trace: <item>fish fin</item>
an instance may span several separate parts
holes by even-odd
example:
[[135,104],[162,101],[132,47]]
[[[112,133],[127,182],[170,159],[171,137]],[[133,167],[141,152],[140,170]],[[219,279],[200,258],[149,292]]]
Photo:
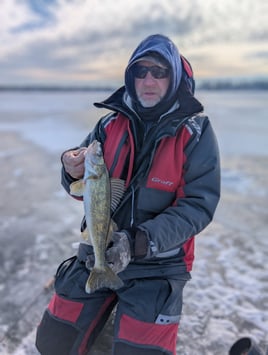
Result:
[[115,178],[110,178],[111,194],[111,210],[114,212],[119,204],[126,190],[125,182],[123,179]]
[[93,268],[86,283],[85,290],[88,293],[92,293],[101,288],[108,288],[114,290],[121,288],[124,284],[122,280],[120,279],[118,275],[115,274],[109,266],[105,266],[104,269]]
[[86,228],[85,230],[81,231],[81,235],[84,240],[87,241],[91,241],[90,235],[88,229]]
[[111,219],[110,222],[108,231],[106,241],[106,246],[107,248],[110,242],[111,242],[111,237],[113,233],[114,232],[118,230],[118,227],[115,221]]
[[111,232],[114,232],[118,230],[118,227],[116,223],[112,218],[110,221],[110,227],[109,227]]
[[84,188],[84,183],[83,179],[76,181],[71,184],[70,187],[70,193],[71,195],[80,197],[83,196]]

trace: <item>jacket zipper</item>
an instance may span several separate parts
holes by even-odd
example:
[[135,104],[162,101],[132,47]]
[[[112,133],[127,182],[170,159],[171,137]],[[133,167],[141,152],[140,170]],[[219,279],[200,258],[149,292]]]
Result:
[[[135,192],[138,187],[138,183],[134,185],[134,183],[138,178],[140,176],[140,172],[139,172],[131,179],[130,184],[130,190],[124,197],[119,205],[117,209],[114,213],[113,216],[117,214],[118,212],[123,206],[127,201],[130,196],[131,196],[131,205],[130,222],[130,226],[133,227],[134,223],[135,215],[134,217],[135,197]],[[148,166],[145,173],[147,173],[152,163],[157,144],[160,141],[164,138],[169,136],[171,135],[166,133],[162,135],[156,140],[152,150],[151,149],[150,160]],[[181,121],[177,127],[176,130],[177,133],[178,129],[192,116],[186,116]],[[132,133],[134,137],[134,141],[137,142],[137,134],[135,126],[135,123],[131,126],[133,127],[133,131]],[[124,115],[133,123],[133,121],[129,116],[127,112],[121,109],[121,110],[116,111],[121,113]],[[115,109],[108,106],[110,105],[107,105],[109,109],[113,109],[114,110]],[[139,116],[138,119],[140,119]],[[104,107],[106,106],[105,104]]]

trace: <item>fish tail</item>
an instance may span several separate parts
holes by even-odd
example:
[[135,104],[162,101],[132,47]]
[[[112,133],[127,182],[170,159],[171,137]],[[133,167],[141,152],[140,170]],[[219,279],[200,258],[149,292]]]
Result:
[[105,266],[103,269],[93,268],[86,283],[85,290],[88,293],[92,293],[101,288],[108,288],[114,290],[121,288],[123,286],[123,282],[113,271],[109,266]]

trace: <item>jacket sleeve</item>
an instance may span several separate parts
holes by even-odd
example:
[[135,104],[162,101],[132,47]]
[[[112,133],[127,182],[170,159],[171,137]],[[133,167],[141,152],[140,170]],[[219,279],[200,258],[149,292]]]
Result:
[[193,132],[189,141],[184,151],[186,157],[186,161],[184,165],[184,185],[181,187],[183,192],[179,194],[173,206],[166,209],[153,219],[148,220],[140,225],[139,229],[143,230],[147,235],[150,245],[149,257],[156,256],[160,256],[179,249],[187,240],[200,232],[211,222],[220,197],[220,163],[218,146],[216,138],[208,118],[198,117],[190,123],[189,129]]

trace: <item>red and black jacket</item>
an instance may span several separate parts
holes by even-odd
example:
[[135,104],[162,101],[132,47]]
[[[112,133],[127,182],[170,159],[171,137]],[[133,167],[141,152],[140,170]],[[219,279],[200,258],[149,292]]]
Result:
[[[105,161],[111,177],[122,178],[126,181],[127,190],[120,204],[112,215],[120,230],[129,230],[138,228],[146,233],[149,239],[148,254],[144,259],[132,262],[124,273],[131,272],[136,278],[138,273],[144,274],[145,266],[150,266],[154,269],[161,265],[166,270],[171,270],[175,267],[183,271],[191,271],[194,255],[194,236],[202,231],[212,220],[220,195],[220,172],[218,148],[216,139],[208,117],[200,113],[187,115],[181,107],[173,109],[145,134],[142,122],[136,114],[123,103],[124,88],[122,88],[105,101],[95,106],[105,108],[114,111],[99,121],[94,129],[80,146],[86,146],[96,138],[102,143]],[[69,184],[74,181],[63,169],[62,180],[63,185],[69,193]]]

